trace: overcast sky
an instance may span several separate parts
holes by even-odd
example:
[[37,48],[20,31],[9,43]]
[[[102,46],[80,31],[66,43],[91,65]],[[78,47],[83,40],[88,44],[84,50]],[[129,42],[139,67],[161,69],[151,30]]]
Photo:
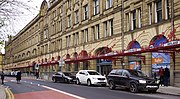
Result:
[[[4,29],[6,32],[7,33],[7,29],[9,33],[7,34],[13,35],[17,34],[20,30],[21,30],[35,17],[39,12],[41,4],[43,1],[44,0],[18,0],[24,2],[31,7],[32,7],[31,11],[25,11],[23,15],[15,17],[15,20],[12,20],[11,24],[7,27],[4,28]],[[0,52],[4,53],[5,52],[3,48],[0,46]]]

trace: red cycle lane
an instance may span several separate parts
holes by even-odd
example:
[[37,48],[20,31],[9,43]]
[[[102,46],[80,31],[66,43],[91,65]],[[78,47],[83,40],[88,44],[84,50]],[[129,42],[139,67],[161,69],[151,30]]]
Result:
[[15,99],[78,99],[80,98],[76,98],[72,96],[61,93],[51,90],[47,90],[45,91],[41,91],[31,92],[16,94],[14,94]]

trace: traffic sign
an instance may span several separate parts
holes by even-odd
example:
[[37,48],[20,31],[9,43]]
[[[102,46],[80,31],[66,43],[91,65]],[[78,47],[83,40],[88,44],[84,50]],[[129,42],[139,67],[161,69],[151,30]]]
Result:
[[39,70],[37,69],[39,69],[39,64],[37,62],[35,65],[35,69]]

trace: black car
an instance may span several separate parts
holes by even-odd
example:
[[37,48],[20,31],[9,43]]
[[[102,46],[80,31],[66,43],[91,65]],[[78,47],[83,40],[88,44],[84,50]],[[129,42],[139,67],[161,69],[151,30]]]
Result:
[[55,82],[60,82],[69,83],[76,82],[76,79],[75,74],[77,73],[67,72],[58,72],[52,76],[52,81]]
[[141,71],[136,70],[124,69],[114,69],[116,70],[112,70],[107,77],[109,86],[110,89],[114,89],[119,86],[120,87],[129,89],[130,91],[134,93],[140,91],[145,91],[156,92],[159,87],[159,85],[157,81],[156,80],[149,77]]

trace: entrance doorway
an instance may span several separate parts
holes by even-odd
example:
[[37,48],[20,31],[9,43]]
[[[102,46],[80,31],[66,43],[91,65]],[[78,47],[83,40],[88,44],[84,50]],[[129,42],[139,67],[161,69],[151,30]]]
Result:
[[103,75],[107,76],[109,73],[109,71],[110,73],[112,69],[112,65],[101,65],[97,66],[97,71]]
[[[97,71],[103,75],[107,76],[112,69],[112,60],[108,59],[97,59],[96,61],[97,65],[96,63]],[[110,48],[106,47],[100,47],[102,48],[98,48],[96,51],[97,56],[98,55],[102,55],[112,52],[112,50]]]
[[[154,78],[158,77],[156,78],[160,78],[159,72],[160,68],[163,68],[165,71],[165,67],[167,72],[168,71],[170,70],[170,53],[164,53],[156,52],[152,52],[152,75]],[[150,43],[150,47],[158,47],[167,42],[168,42],[167,38],[163,35],[158,35],[154,37],[153,38]],[[170,82],[169,77],[170,73],[169,71],[167,75],[167,73],[163,75],[166,76],[161,80],[167,81],[164,83],[168,83]]]

